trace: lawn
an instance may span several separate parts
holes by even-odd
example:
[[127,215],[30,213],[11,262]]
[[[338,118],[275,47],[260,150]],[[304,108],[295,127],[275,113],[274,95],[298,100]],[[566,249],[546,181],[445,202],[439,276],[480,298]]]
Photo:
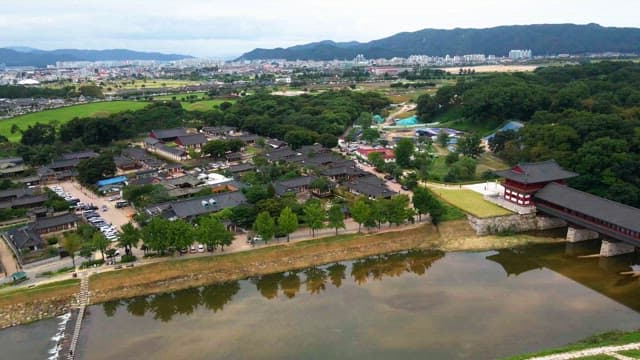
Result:
[[437,187],[439,188],[430,188],[434,193],[442,198],[443,200],[465,212],[481,218],[508,215],[512,214],[511,212],[485,200],[482,195],[471,190],[463,189],[444,189]]
[[[595,335],[586,339],[565,347],[549,350],[545,350],[537,353],[513,356],[504,360],[520,360],[529,359],[534,357],[567,352],[577,351],[589,348],[617,345],[622,345],[631,343],[640,342],[640,331],[625,332],[619,331],[614,331],[596,335]],[[580,359],[589,359],[587,356]]]
[[188,102],[182,102],[182,106],[188,111],[205,111],[212,110],[215,106],[219,105],[224,102],[229,102],[233,103],[235,101],[231,100],[219,99],[212,100],[207,100],[192,102],[194,103]]
[[21,134],[18,132],[11,134],[11,128],[13,124],[17,124],[20,129],[25,129],[30,125],[34,125],[38,122],[43,123],[50,123],[56,120],[59,125],[66,123],[76,117],[105,117],[111,114],[121,112],[128,110],[138,110],[144,108],[149,103],[132,101],[114,101],[110,102],[98,102],[94,103],[77,105],[31,113],[4,120],[0,120],[0,135],[4,135],[11,141],[15,142],[20,140]]

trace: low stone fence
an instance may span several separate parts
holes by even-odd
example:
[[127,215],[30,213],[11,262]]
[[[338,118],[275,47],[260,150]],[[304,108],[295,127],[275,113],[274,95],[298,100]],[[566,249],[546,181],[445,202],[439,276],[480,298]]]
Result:
[[486,235],[495,234],[503,232],[523,232],[535,230],[545,230],[567,226],[567,223],[563,220],[556,218],[538,215],[534,214],[521,214],[483,218],[475,217],[471,215],[467,215],[469,223],[475,231],[477,235]]

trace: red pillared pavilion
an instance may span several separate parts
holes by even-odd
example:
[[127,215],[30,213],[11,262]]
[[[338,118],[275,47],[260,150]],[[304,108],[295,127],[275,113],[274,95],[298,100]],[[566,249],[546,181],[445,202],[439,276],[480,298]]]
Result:
[[503,185],[505,189],[503,196],[505,200],[521,206],[529,206],[533,205],[533,195],[548,184],[553,183],[565,184],[565,180],[579,175],[575,173],[565,170],[552,160],[542,162],[534,163],[525,163],[515,166],[511,169],[499,171],[495,171],[495,174],[505,178]]

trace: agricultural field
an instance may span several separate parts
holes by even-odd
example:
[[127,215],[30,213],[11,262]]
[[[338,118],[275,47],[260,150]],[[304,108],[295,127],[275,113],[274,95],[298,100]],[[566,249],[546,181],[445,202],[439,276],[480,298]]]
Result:
[[161,79],[148,79],[144,80],[135,80],[116,82],[104,82],[104,88],[109,92],[108,88],[111,88],[113,90],[141,90],[147,88],[161,88],[159,87],[176,88],[186,86],[196,85],[200,85],[202,82],[187,80]]
[[18,132],[11,134],[11,129],[14,123],[21,129],[25,129],[30,125],[34,125],[39,122],[42,123],[50,123],[55,121],[60,125],[68,122],[76,117],[105,117],[112,114],[129,110],[138,110],[144,108],[148,103],[144,102],[130,101],[115,101],[111,102],[100,102],[71,106],[32,113],[4,120],[0,120],[0,135],[6,136],[11,141],[19,141],[21,134]]
[[465,189],[443,188],[439,186],[437,187],[431,187],[431,190],[442,199],[446,202],[460,209],[465,212],[481,218],[508,215],[512,214],[511,212],[485,200],[481,194],[474,191]]

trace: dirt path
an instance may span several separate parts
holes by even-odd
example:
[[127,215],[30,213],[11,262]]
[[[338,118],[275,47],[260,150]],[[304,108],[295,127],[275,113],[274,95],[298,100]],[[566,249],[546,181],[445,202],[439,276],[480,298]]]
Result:
[[11,250],[4,240],[0,239],[0,262],[2,266],[0,273],[0,278],[9,276],[15,272],[19,271],[19,267],[18,263],[13,254]]

